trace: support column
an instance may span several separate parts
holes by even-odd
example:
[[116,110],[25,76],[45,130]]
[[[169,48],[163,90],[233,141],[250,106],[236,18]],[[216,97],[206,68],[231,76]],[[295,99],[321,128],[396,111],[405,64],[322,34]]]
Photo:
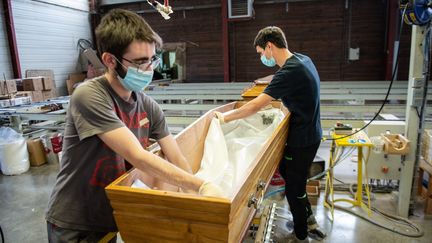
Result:
[[14,76],[14,78],[22,78],[21,70],[17,45],[14,26],[12,10],[11,0],[3,0],[3,9],[5,16],[6,30],[9,44],[9,48],[11,57],[12,65]]
[[230,73],[229,52],[229,45],[228,24],[228,1],[226,0],[221,0],[221,4],[222,26],[222,36],[223,62],[224,82],[230,82]]
[[405,158],[404,164],[401,171],[401,178],[399,188],[398,215],[404,217],[408,217],[410,212],[410,205],[413,205],[415,193],[413,195],[413,184],[415,173],[415,169],[418,168],[419,159],[417,155],[417,146],[419,135],[419,129],[420,119],[417,112],[416,107],[413,107],[414,98],[419,94],[414,92],[417,90],[415,80],[423,79],[423,62],[424,58],[422,42],[424,38],[424,27],[417,26],[413,25],[412,28],[411,47],[408,86],[408,91],[406,113],[406,119],[405,136],[411,141],[410,152]]

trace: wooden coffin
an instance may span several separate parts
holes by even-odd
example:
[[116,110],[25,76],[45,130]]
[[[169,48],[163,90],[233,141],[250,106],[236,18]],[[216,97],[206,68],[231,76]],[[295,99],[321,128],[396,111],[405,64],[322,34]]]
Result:
[[[117,179],[106,188],[107,193],[114,211],[114,216],[122,238],[126,242],[240,242],[247,231],[256,209],[256,205],[261,201],[265,190],[281,158],[287,136],[289,113],[286,107],[281,108],[286,116],[259,153],[245,174],[244,180],[234,190],[228,199],[207,197],[179,192],[177,187],[165,184],[135,168]],[[235,102],[217,108],[208,112],[175,137],[185,156],[191,164],[193,171],[198,171],[203,153],[204,143],[209,126],[215,110],[224,112],[245,104],[245,102]],[[130,187],[136,177],[152,188],[158,187],[158,190],[149,190]],[[272,102],[273,107],[280,107],[281,102]]]

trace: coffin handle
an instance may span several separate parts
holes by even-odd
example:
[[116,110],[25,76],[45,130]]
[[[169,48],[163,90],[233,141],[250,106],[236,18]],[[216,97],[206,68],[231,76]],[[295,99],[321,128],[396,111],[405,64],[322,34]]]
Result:
[[258,209],[263,201],[264,195],[264,190],[260,190],[262,191],[257,195],[259,195],[258,197],[254,194],[252,193],[249,198],[248,202],[248,206],[249,208],[253,206],[256,209]]
[[257,185],[257,189],[256,189],[258,193],[260,190],[264,190],[266,185],[266,182],[264,180],[260,179]]

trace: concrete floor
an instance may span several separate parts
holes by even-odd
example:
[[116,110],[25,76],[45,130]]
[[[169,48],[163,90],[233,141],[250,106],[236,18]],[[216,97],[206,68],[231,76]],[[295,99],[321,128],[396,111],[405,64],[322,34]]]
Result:
[[[50,164],[39,167],[33,167],[27,172],[18,176],[5,176],[0,173],[0,224],[5,235],[5,242],[17,242],[21,243],[32,242],[47,242],[46,225],[44,218],[44,214],[48,200],[59,166]],[[426,234],[419,238],[412,238],[404,236],[385,230],[348,213],[339,210],[335,210],[335,219],[332,223],[329,218],[329,211],[323,207],[323,194],[322,192],[317,207],[314,207],[317,220],[321,227],[327,232],[328,236],[323,242],[341,242],[345,243],[350,242],[389,242],[393,243],[406,242],[419,242],[432,243],[432,216],[424,217],[422,207],[422,203],[420,200],[414,215],[409,219],[421,226]],[[377,195],[377,199],[373,203],[374,206],[389,213],[395,213],[397,193]],[[353,166],[348,163],[341,163],[341,167],[335,170],[335,176],[347,180],[355,181],[355,172],[348,169]],[[277,222],[278,228],[275,230],[280,234],[287,234],[289,233],[285,226],[286,220],[281,219]],[[289,212],[285,200],[278,201],[282,214],[289,217]],[[323,158],[328,158],[328,148],[324,144],[318,153]],[[249,236],[244,242],[254,242]],[[349,196],[340,194],[341,198]],[[311,242],[317,242],[312,239]]]

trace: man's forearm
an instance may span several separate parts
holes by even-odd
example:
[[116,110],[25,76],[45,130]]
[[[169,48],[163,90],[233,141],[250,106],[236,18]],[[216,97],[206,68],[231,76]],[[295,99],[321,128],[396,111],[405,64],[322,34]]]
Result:
[[165,181],[171,184],[180,186],[180,187],[198,191],[200,187],[204,181],[183,170],[168,162],[162,158],[152,153],[142,154],[144,156],[138,156],[136,166],[140,170],[148,172]]
[[225,122],[229,122],[235,120],[244,118],[252,115],[259,111],[260,107],[255,107],[255,105],[251,103],[247,103],[247,104],[237,109],[229,111],[224,113],[224,120]]
[[189,164],[184,156],[180,156],[175,158],[174,159],[170,161],[178,167],[192,174],[193,174],[192,168],[191,168],[190,164]]

